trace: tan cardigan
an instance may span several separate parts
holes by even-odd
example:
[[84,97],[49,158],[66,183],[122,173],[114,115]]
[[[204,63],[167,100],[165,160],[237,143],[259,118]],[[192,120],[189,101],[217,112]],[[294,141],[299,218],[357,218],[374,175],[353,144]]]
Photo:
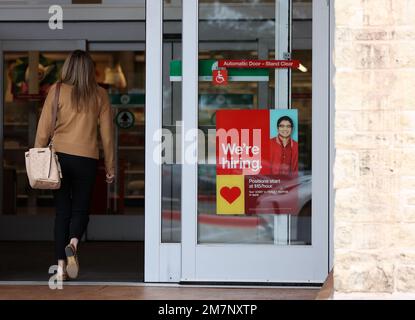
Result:
[[[99,122],[100,134],[104,151],[106,172],[114,175],[114,138],[113,115],[108,95],[105,89],[99,86],[99,106],[98,110],[89,109],[87,112],[76,112],[71,106],[71,85],[61,84],[55,132],[53,139],[53,144],[55,151],[69,154],[92,158],[99,159],[99,152],[97,134]],[[52,122],[52,110],[56,87],[54,84],[49,91],[42,110],[38,125],[35,143],[35,147],[45,147],[48,145]]]

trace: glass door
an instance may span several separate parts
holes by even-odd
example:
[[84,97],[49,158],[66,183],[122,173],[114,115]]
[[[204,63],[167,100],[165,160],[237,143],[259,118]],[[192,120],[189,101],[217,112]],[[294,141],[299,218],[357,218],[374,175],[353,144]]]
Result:
[[89,42],[88,46],[89,52],[95,63],[98,84],[107,90],[110,98],[115,124],[114,128],[116,180],[109,186],[105,181],[105,168],[103,158],[103,151],[101,147],[101,155],[95,187],[92,199],[91,214],[86,236],[88,240],[125,241],[144,241],[144,199],[145,169],[144,162],[145,118],[145,42],[134,42],[125,43],[119,42]]
[[38,120],[40,115],[44,100],[50,86],[58,80],[61,68],[68,53],[75,49],[86,50],[86,40],[44,40],[40,41],[0,41],[0,48],[2,48],[3,82],[3,106],[2,111],[3,119],[0,125],[3,133],[2,144],[0,150],[2,161],[1,180],[2,186],[2,205],[0,217],[0,240],[49,240],[52,236],[54,216],[54,207],[52,190],[34,190],[30,188],[24,162],[24,152],[34,145]]
[[[329,21],[329,9],[325,0],[301,1],[279,0],[271,1],[183,0],[183,71],[182,208],[182,281],[302,283],[322,283],[328,273],[328,193],[329,119],[328,115]],[[292,69],[272,69],[255,67],[256,60],[288,60],[299,60],[299,65]],[[246,68],[236,67],[221,68],[218,61],[248,60],[253,63]],[[225,84],[213,80],[219,72],[224,72]]]
[[[3,209],[1,238],[9,240],[47,240],[51,237],[54,215],[53,193],[49,190],[32,190],[29,185],[22,155],[29,146],[33,146],[36,133],[37,123],[49,86],[57,81],[64,61],[70,51],[77,48],[86,50],[86,41],[7,41],[3,42],[4,79],[3,144]],[[88,44],[90,54],[95,63],[97,80],[100,85],[108,90],[113,109],[115,128],[117,180],[111,185],[105,184],[105,170],[103,160],[103,150],[100,146],[100,162],[92,199],[90,222],[85,236],[87,240],[121,240],[142,241],[144,237],[144,157],[145,123],[144,119],[145,55],[145,43],[92,43]],[[33,225],[24,232],[16,232],[28,225]]]

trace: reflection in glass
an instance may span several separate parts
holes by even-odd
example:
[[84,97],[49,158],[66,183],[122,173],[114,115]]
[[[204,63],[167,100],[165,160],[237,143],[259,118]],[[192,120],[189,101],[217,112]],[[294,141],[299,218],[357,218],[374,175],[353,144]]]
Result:
[[[90,53],[95,63],[98,83],[108,91],[113,109],[115,125],[116,173],[117,178],[116,182],[108,187],[102,177],[97,179],[95,187],[95,199],[93,196],[92,213],[101,214],[105,213],[112,214],[144,214],[144,180],[145,174],[144,165],[145,159],[144,155],[145,131],[145,55],[144,51],[101,51]],[[102,208],[97,207],[103,204],[99,199],[104,195],[108,203]],[[104,176],[105,174],[103,166],[99,166],[99,175]],[[103,150],[100,148],[100,158],[103,159]]]
[[[7,52],[4,56],[5,71],[4,124],[3,189],[5,193],[3,199],[3,213],[8,214],[54,214],[53,196],[51,190],[32,190],[28,183],[23,154],[28,148],[33,146],[38,121],[49,87],[60,79],[60,71],[68,52]],[[108,90],[114,113],[124,110],[130,111],[134,118],[134,123],[127,130],[117,126],[115,131],[117,179],[110,188],[106,183],[102,144],[100,140],[100,160],[91,206],[91,214],[137,214],[144,213],[144,107],[145,70],[144,52],[122,51],[124,52],[90,52],[96,67],[96,76],[99,84]]]
[[[306,68],[307,72],[295,70],[291,73],[291,107],[298,110],[299,118],[298,130],[299,150],[299,160],[297,189],[299,209],[294,215],[277,214],[237,215],[218,215],[216,211],[216,164],[208,158],[208,131],[216,128],[216,114],[217,110],[242,109],[253,110],[283,108],[276,99],[275,72],[269,71],[269,81],[230,81],[227,86],[213,86],[211,82],[204,79],[199,62],[199,129],[205,133],[205,141],[199,141],[199,145],[206,148],[204,153],[199,152],[198,179],[198,243],[240,243],[290,245],[311,245],[311,239],[311,97],[311,49],[308,45],[311,41],[301,42],[300,37],[311,39],[311,17],[304,21],[293,20],[292,59],[299,59]],[[266,1],[209,1],[201,0],[199,8],[199,60],[238,59],[275,59],[276,25],[275,13],[278,2],[286,0]],[[297,35],[296,23],[307,23],[309,32],[305,35]],[[301,50],[296,49],[298,43]],[[295,11],[296,1],[293,5]]]
[[4,133],[3,162],[3,214],[22,214],[53,213],[53,197],[50,190],[32,190],[27,179],[24,161],[24,152],[34,145],[37,126],[44,100],[51,85],[59,79],[60,71],[67,53],[56,53],[50,54],[43,52],[30,52],[8,52],[4,54],[4,116],[3,129]]

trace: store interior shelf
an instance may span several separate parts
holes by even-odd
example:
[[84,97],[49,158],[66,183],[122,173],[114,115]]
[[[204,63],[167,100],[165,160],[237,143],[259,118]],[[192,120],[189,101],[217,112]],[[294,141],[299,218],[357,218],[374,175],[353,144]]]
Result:
[[15,151],[28,150],[29,148],[25,146],[12,146],[8,147],[6,146],[5,145],[4,150],[13,150]]
[[119,146],[118,149],[121,150],[144,150],[144,147],[142,146]]
[[28,122],[4,122],[4,126],[28,126]]
[[216,125],[212,124],[199,124],[199,126],[197,127],[202,128],[207,128],[216,129]]
[[[123,198],[128,199],[144,199],[145,197],[145,195],[127,195]],[[42,199],[52,199],[53,197],[53,195],[38,195],[37,198]],[[24,194],[21,194],[17,195],[17,198],[22,199],[27,199],[28,197],[29,196]],[[111,196],[111,198],[115,199],[116,198],[120,198],[118,197]]]
[[125,174],[145,174],[145,170],[144,169],[142,170],[125,170]]
[[52,199],[53,197],[53,195],[38,195],[37,198],[42,199]]
[[143,195],[129,195],[125,196],[125,199],[143,199],[146,197]]
[[[43,199],[52,199],[53,197],[53,195],[37,195],[36,198]],[[30,197],[26,194],[19,194],[18,193],[17,198],[22,199],[26,199]]]
[[[125,170],[124,173],[127,174],[131,175],[136,174],[145,174],[145,170],[144,169],[140,169],[138,170]],[[20,169],[22,170],[16,170],[16,173],[19,174],[26,175],[27,173],[25,169]]]

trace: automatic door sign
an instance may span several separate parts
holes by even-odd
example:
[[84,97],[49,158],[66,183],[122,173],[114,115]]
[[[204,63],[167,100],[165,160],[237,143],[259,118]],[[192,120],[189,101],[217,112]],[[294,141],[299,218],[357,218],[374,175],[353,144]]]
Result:
[[[198,66],[199,76],[199,81],[210,82],[214,81],[213,78],[213,70],[227,70],[227,78],[228,82],[236,82],[234,81],[243,82],[250,82],[254,81],[267,82],[269,81],[269,69],[251,68],[250,69],[244,68],[230,68],[228,69],[225,67],[222,68],[218,66],[218,60],[199,60]],[[172,60],[170,63],[170,81],[182,81],[182,61],[178,60]]]
[[133,113],[127,110],[121,110],[116,116],[116,123],[119,128],[126,129],[132,128],[135,122],[135,117]]
[[218,60],[218,68],[235,68],[256,69],[256,68],[263,69],[298,69],[300,66],[300,60]]

